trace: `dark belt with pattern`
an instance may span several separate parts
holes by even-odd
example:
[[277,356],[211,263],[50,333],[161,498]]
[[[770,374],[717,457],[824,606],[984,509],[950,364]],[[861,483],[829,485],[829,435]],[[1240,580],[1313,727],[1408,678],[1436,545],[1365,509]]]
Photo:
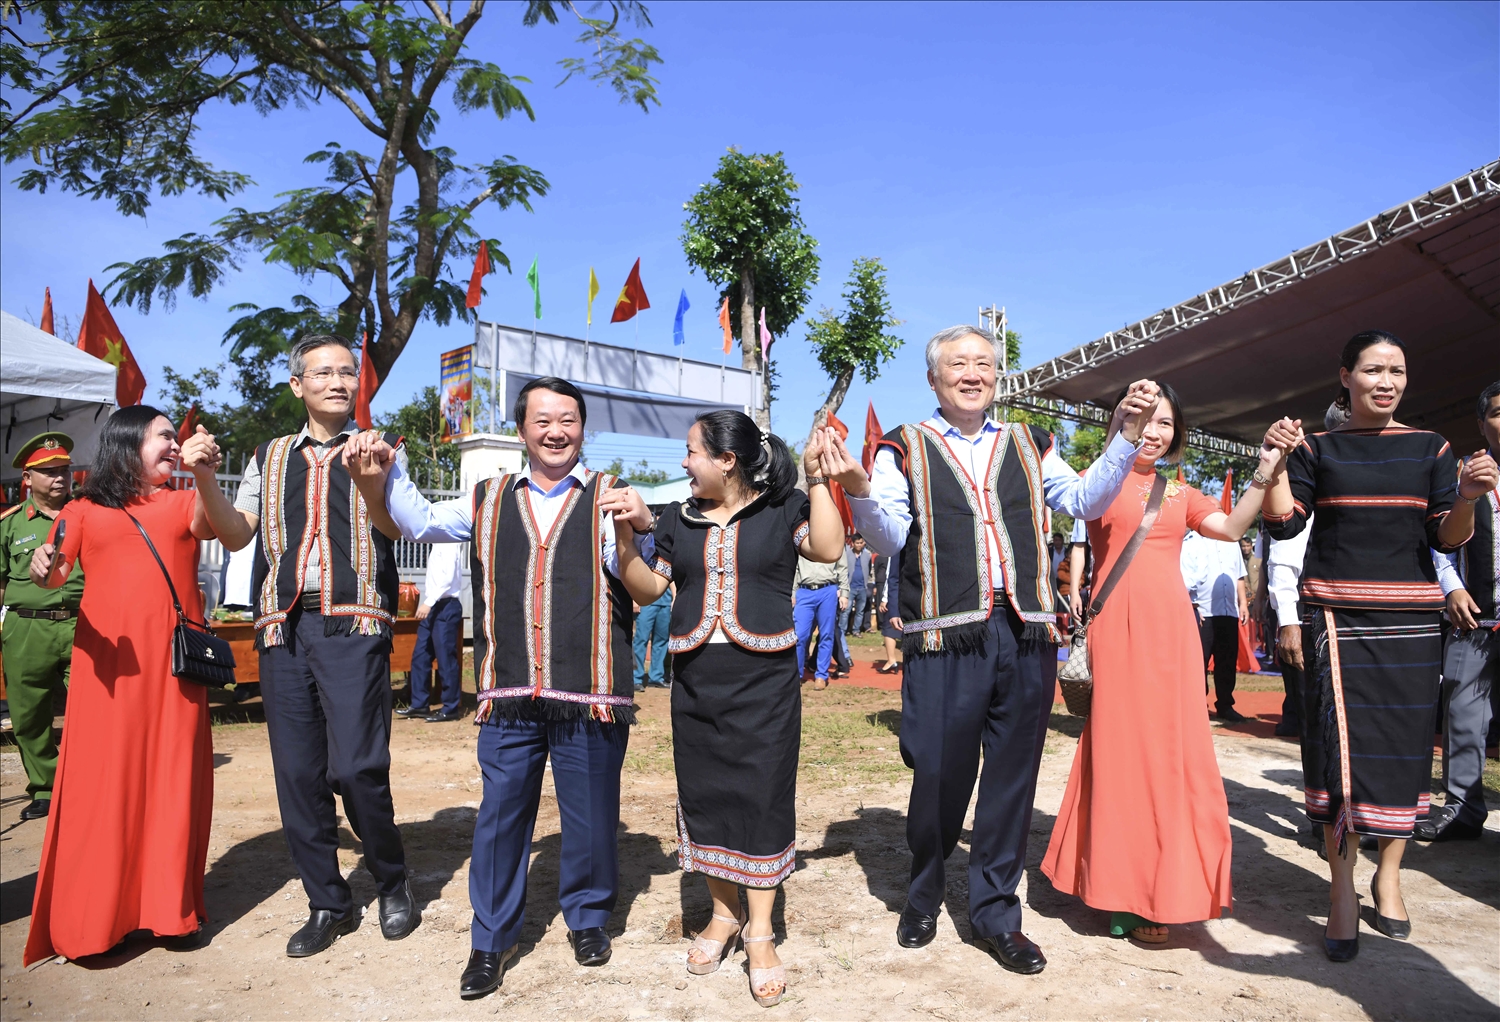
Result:
[[69,620],[77,616],[78,611],[65,609],[51,610],[39,610],[16,607],[10,607],[9,612],[23,618],[59,621]]
[[837,585],[837,581],[827,581],[829,582],[803,583],[798,587],[804,589],[814,590]]

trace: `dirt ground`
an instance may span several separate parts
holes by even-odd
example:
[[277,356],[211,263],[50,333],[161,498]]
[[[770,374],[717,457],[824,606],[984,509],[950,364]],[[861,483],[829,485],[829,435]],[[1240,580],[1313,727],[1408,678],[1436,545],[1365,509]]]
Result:
[[[395,801],[424,922],[404,942],[383,941],[375,917],[375,890],[346,827],[341,858],[367,916],[360,929],[314,959],[287,960],[284,941],[307,917],[306,903],[280,833],[265,729],[252,710],[215,731],[215,816],[206,887],[211,943],[196,952],[172,953],[146,937],[133,937],[124,954],[104,960],[20,966],[43,827],[18,821],[25,779],[12,745],[0,757],[0,1017],[7,1019],[481,1019],[485,1018],[1110,1019],[1459,1019],[1500,1017],[1500,813],[1482,841],[1411,847],[1403,879],[1414,935],[1404,944],[1373,932],[1367,892],[1360,955],[1353,964],[1332,965],[1321,952],[1327,869],[1306,843],[1296,745],[1287,741],[1220,731],[1215,736],[1234,829],[1235,914],[1223,920],[1175,928],[1166,948],[1152,951],[1107,936],[1106,916],[1054,891],[1037,869],[1065,784],[1081,722],[1057,713],[1043,760],[1023,895],[1027,930],[1051,960],[1039,977],[1012,976],[966,939],[967,847],[962,842],[948,863],[949,899],[938,938],[924,950],[901,950],[892,937],[910,863],[903,838],[908,775],[898,753],[899,693],[837,687],[816,693],[804,688],[805,734],[799,790],[798,868],[779,899],[776,919],[790,995],[769,1014],[750,1000],[742,952],[709,978],[685,974],[686,936],[708,922],[709,905],[702,880],[676,871],[667,694],[646,693],[625,771],[621,829],[621,897],[613,922],[614,960],[597,970],[574,965],[556,902],[558,815],[549,784],[536,831],[522,953],[497,995],[469,1003],[457,998],[457,981],[469,951],[467,869],[472,826],[481,792],[471,725],[396,721],[392,745]],[[1356,878],[1366,893],[1374,865],[1366,852]]]

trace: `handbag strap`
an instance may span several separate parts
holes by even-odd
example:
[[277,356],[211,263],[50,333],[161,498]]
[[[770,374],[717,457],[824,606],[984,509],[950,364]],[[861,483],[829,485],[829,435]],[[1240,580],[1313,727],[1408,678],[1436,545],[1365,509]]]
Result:
[[1102,611],[1105,602],[1121,578],[1151,530],[1159,514],[1167,482],[1166,478],[1158,473],[1152,486],[1142,521],[1103,583],[1092,597],[1088,610],[1088,617],[1092,618]]
[[206,623],[198,622],[186,617],[171,577],[148,534],[138,519],[128,511],[124,511],[139,531],[153,557],[156,561],[167,583],[178,618],[182,622],[192,624],[207,629]]

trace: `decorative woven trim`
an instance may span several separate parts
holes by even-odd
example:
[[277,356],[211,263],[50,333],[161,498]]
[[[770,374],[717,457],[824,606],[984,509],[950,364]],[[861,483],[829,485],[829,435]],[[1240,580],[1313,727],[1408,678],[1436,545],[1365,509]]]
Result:
[[[921,581],[919,602],[923,612],[923,620],[937,619],[939,606],[933,530],[934,524],[927,452],[921,429],[917,425],[905,424],[900,429],[907,448],[906,460],[912,496],[911,507],[914,521],[918,523],[918,550],[919,576]],[[942,649],[942,637],[939,631],[927,631],[924,637],[926,651],[935,652]]]
[[[1047,519],[1041,460],[1043,456],[1037,449],[1029,428],[1023,424],[1010,424],[1006,430],[1014,435],[1021,466],[1027,479],[1028,492],[1031,496],[1031,520],[1040,527]],[[1056,605],[1051,583],[1052,576],[1049,549],[1044,536],[1038,531],[1036,585],[1037,607],[1052,608]],[[1002,563],[1007,571],[1006,585],[1008,591],[1013,583],[1009,567],[1016,560],[996,495],[996,527],[1002,539]],[[1022,619],[1030,621],[1055,621],[1055,612],[1049,609],[1041,612],[1019,612]],[[989,494],[997,495],[1000,459],[995,457],[993,470],[987,482]]]
[[1323,611],[1327,633],[1327,644],[1335,712],[1335,723],[1340,756],[1340,780],[1342,792],[1342,803],[1334,825],[1333,843],[1335,848],[1330,850],[1330,856],[1343,853],[1345,834],[1354,827],[1351,812],[1352,788],[1349,740],[1342,684],[1341,663],[1335,619],[1332,609],[1324,607]]
[[680,802],[676,806],[679,835],[678,863],[684,872],[697,872],[751,888],[767,889],[776,887],[794,872],[796,858],[795,841],[775,856],[755,856],[716,846],[696,844],[689,837]]
[[669,581],[672,579],[672,567],[671,562],[658,555],[648,564],[652,571],[665,578]]
[[589,693],[579,693],[557,689],[546,689],[537,694],[532,686],[515,686],[503,688],[488,688],[478,694],[478,699],[482,702],[498,699],[517,698],[534,698],[551,699],[569,703],[592,704],[611,706],[630,706],[633,702],[633,696],[616,696],[611,694]]
[[495,686],[496,639],[494,625],[495,582],[495,536],[501,495],[508,489],[512,475],[506,474],[492,481],[478,509],[471,537],[482,568],[481,591],[484,604],[481,623],[486,639],[485,655],[476,672],[476,683],[481,705],[475,720],[481,722],[489,717],[489,710],[484,693]]
[[1425,510],[1428,505],[1428,498],[1422,497],[1388,495],[1390,496],[1359,496],[1325,497],[1316,499],[1314,503],[1316,508],[1341,507],[1405,507]]
[[[609,590],[602,557],[593,557],[593,575],[594,597],[591,603],[592,607],[591,662],[594,673],[593,691],[595,695],[608,696],[612,690],[613,652],[610,633],[613,615]],[[599,508],[599,501],[602,494],[614,484],[616,476],[599,473],[594,476],[594,490],[590,503],[592,514],[593,548],[596,552],[602,550],[605,537],[604,515]],[[550,638],[548,648],[550,654]]]
[[737,557],[738,521],[725,529],[721,541],[721,569],[723,582],[719,598],[720,618],[724,630],[731,640],[750,651],[773,652],[793,648],[797,640],[795,628],[774,634],[764,634],[751,631],[741,624],[737,616]]
[[793,545],[799,548],[810,533],[810,523],[804,520],[793,533]]
[[1302,595],[1312,603],[1326,600],[1392,604],[1429,603],[1440,604],[1445,602],[1441,588],[1436,582],[1386,582],[1363,580],[1336,580],[1304,578],[1301,583]]
[[[723,586],[721,564],[721,535],[726,529],[705,518],[710,524],[703,551],[704,590],[699,619],[693,630],[683,636],[669,636],[668,649],[671,653],[687,652],[702,644],[712,632],[721,611],[721,591]],[[738,530],[736,523],[728,526],[728,530]]]
[[[288,609],[278,607],[277,586],[280,562],[286,551],[288,536],[283,498],[288,456],[297,437],[285,436],[273,440],[267,444],[262,474],[262,490],[260,526],[262,550],[269,568],[259,593],[258,609],[262,612],[254,624],[258,632],[285,621]],[[262,646],[280,645],[285,641],[281,628],[261,634]]]

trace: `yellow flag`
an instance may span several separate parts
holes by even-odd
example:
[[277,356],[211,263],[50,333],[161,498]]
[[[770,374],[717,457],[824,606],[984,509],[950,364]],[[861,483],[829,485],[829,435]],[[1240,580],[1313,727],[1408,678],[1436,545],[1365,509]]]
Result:
[[588,291],[588,305],[587,324],[591,326],[592,320],[592,304],[600,290],[600,286],[593,268],[590,268]]

